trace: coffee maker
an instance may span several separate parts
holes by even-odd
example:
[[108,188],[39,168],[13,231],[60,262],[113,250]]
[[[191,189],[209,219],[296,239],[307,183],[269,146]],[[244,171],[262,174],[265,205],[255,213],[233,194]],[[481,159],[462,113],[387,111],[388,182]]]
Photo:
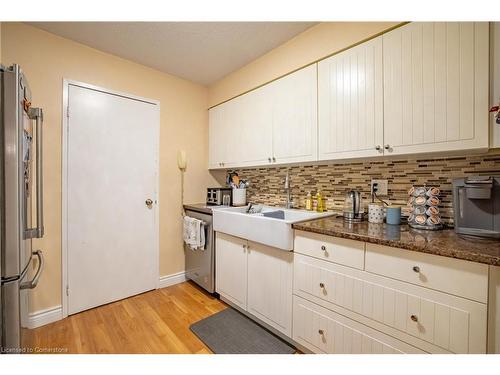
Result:
[[477,176],[457,179],[453,179],[453,202],[455,233],[491,238],[500,238],[500,177],[488,176]]

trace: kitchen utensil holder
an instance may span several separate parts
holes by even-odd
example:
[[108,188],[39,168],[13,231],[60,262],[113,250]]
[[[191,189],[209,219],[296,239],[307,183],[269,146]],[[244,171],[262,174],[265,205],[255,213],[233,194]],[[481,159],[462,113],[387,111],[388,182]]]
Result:
[[232,193],[233,202],[233,206],[243,206],[247,204],[246,199],[246,188],[233,188]]

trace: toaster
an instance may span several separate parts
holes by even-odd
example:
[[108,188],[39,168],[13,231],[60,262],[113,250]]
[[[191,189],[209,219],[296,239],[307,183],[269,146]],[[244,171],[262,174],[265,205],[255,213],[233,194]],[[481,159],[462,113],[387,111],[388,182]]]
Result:
[[207,192],[206,203],[208,205],[232,205],[232,188],[226,188],[216,187],[214,188],[207,188]]

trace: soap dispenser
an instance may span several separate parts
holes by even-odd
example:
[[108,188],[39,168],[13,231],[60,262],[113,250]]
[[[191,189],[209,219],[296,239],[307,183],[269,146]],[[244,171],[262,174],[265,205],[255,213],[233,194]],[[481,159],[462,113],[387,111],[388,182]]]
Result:
[[313,208],[312,196],[310,191],[308,191],[306,198],[306,210],[311,211]]
[[316,196],[317,204],[316,211],[321,213],[322,212],[324,211],[324,204],[322,195],[320,191],[319,190]]

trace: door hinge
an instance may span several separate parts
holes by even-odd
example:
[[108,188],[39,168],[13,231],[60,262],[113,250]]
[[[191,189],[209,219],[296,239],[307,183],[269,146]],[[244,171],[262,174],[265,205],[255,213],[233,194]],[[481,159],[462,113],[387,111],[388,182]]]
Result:
[[66,288],[66,295],[69,296],[69,285],[67,285]]

